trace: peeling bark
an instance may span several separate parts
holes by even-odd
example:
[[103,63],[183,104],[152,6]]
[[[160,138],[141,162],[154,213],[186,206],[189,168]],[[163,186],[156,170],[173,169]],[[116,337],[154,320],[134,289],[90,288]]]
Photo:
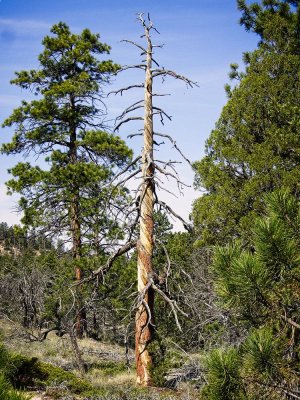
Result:
[[[181,181],[173,165],[179,162],[170,160],[166,162],[159,160],[154,160],[153,148],[154,144],[158,146],[164,143],[157,143],[154,139],[155,135],[167,138],[184,159],[189,162],[170,135],[163,134],[153,131],[153,115],[158,116],[162,125],[165,118],[171,121],[171,117],[162,109],[153,105],[153,97],[158,96],[165,96],[166,94],[153,93],[153,81],[154,77],[160,77],[163,82],[166,77],[171,77],[184,82],[190,87],[198,86],[197,83],[171,70],[161,68],[153,57],[153,48],[164,45],[152,45],[150,30],[158,32],[154,26],[148,13],[148,22],[143,17],[143,12],[137,17],[144,29],[144,33],[141,37],[146,39],[146,48],[130,40],[124,40],[142,51],[143,60],[141,64],[124,66],[118,72],[137,68],[145,71],[145,80],[143,84],[131,85],[113,92],[117,94],[135,88],[144,88],[144,99],[136,102],[127,108],[117,119],[118,123],[115,127],[116,131],[124,124],[132,121],[143,120],[144,124],[143,132],[133,133],[127,137],[142,136],[144,140],[141,161],[141,168],[116,184],[122,185],[134,176],[142,179],[135,196],[134,202],[130,207],[128,214],[137,212],[134,222],[129,227],[129,241],[110,258],[107,264],[97,269],[88,280],[94,279],[107,272],[117,256],[132,248],[132,235],[138,223],[140,228],[137,244],[138,296],[138,309],[136,315],[136,337],[135,335],[137,383],[146,386],[152,385],[151,374],[152,361],[149,346],[153,339],[154,325],[154,291],[169,304],[179,330],[181,329],[177,315],[177,311],[186,316],[179,308],[174,300],[168,297],[166,293],[156,285],[157,277],[152,265],[154,246],[154,209],[155,205],[171,214],[182,221],[187,230],[191,230],[190,226],[165,203],[157,199],[156,188],[160,188],[167,191],[161,184],[161,180],[154,176],[157,174],[174,179],[181,194],[181,187],[186,185]],[[144,108],[144,116],[138,115],[132,115],[132,112],[138,112]],[[163,168],[159,167],[158,163],[163,163]],[[141,159],[137,158],[133,164]],[[128,171],[125,169],[120,175]],[[155,63],[156,67],[152,68]]]
[[[140,235],[137,247],[138,260],[137,264],[138,274],[138,291],[142,294],[148,282],[148,279],[153,273],[152,259],[154,246],[154,240],[153,236],[154,228],[153,212],[154,206],[154,188],[153,141],[153,116],[152,93],[152,45],[148,27],[145,26],[145,33],[147,41],[146,63],[145,90],[144,108],[145,112],[144,119],[144,142],[142,158],[142,175],[143,183],[140,190]],[[152,361],[148,346],[152,339],[153,334],[154,312],[154,293],[151,287],[144,296],[144,301],[139,307],[136,316],[136,360],[137,382],[144,386],[150,386],[152,383],[150,371],[152,365]]]

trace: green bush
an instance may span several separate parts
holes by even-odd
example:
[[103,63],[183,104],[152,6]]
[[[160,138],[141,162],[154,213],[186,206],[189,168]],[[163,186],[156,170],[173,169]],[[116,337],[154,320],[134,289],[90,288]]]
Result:
[[47,376],[41,371],[39,367],[37,358],[30,358],[17,354],[11,354],[5,370],[5,376],[14,387],[20,389],[24,389],[28,387],[37,387],[37,382],[45,380]]
[[260,377],[263,378],[266,383],[271,379],[276,379],[279,374],[279,365],[283,366],[283,360],[278,349],[278,339],[274,338],[272,330],[268,328],[260,328],[262,329],[255,330],[247,337],[243,346],[243,351],[244,367],[247,374]]
[[68,389],[74,393],[82,393],[92,389],[92,386],[87,382],[77,377],[71,372],[65,371],[61,368],[46,363],[38,362],[37,366],[39,373],[45,377],[44,384],[48,386],[55,384],[64,384]]
[[[299,230],[300,226],[300,204],[298,199],[286,191],[277,191],[265,197],[266,207],[266,214],[254,222],[251,250],[244,248],[239,242],[216,249],[212,268],[215,279],[215,284],[222,306],[229,311],[238,328],[244,328],[244,337],[236,350],[231,349],[211,353],[208,364],[208,386],[207,391],[212,390],[210,399],[235,399],[235,392],[239,393],[239,387],[242,383],[249,399],[250,393],[260,399],[284,399],[287,393],[297,397],[300,382],[299,371],[300,338],[299,333],[300,270],[299,266],[300,254]],[[236,381],[237,389],[230,389],[231,381]],[[230,390],[225,398],[226,388]]]
[[47,386],[58,385],[63,383],[65,387],[74,393],[81,393],[87,390],[91,389],[91,385],[74,375],[73,373],[65,371],[61,368],[41,362],[36,358],[30,358],[16,354],[10,356],[9,366],[5,373],[6,377],[12,384],[15,388],[46,388]]
[[36,358],[29,358],[25,356],[17,354],[8,355],[4,348],[0,346],[0,371],[2,368],[3,375],[9,384],[18,389],[45,389],[51,386],[57,386],[63,384],[65,388],[73,393],[81,393],[92,390],[92,386],[87,382],[75,376],[73,373],[65,371],[61,368],[41,362]]
[[12,388],[12,387],[5,377],[3,373],[0,373],[0,400],[28,400],[28,397],[23,394],[18,392]]
[[241,378],[239,372],[241,363],[238,351],[234,348],[225,349],[216,349],[210,352],[205,363],[208,370],[208,384],[205,386],[202,394],[204,399],[211,400],[239,400],[246,399],[242,386]]
[[9,355],[3,344],[0,343],[0,400],[26,400],[27,398],[26,396],[18,392],[12,387],[11,383],[8,378],[7,374],[12,371],[11,366],[11,360]]
[[9,356],[6,350],[3,345],[3,344],[0,343],[0,370],[4,370],[8,364]]

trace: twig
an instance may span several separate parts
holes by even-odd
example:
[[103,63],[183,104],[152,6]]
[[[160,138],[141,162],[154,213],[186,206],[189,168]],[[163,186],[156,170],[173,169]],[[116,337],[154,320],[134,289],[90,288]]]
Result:
[[128,252],[136,246],[137,241],[135,240],[126,243],[110,256],[105,264],[100,266],[97,270],[93,271],[92,272],[90,276],[86,278],[83,278],[82,280],[75,283],[71,286],[76,286],[81,285],[84,283],[89,282],[96,279],[96,278],[100,276],[104,276],[109,270],[112,266],[116,258]]
[[192,232],[193,230],[192,226],[186,222],[183,218],[173,211],[173,209],[164,202],[159,200],[157,200],[156,203],[162,206],[165,210],[169,212],[175,217],[180,220],[185,228],[188,232]]

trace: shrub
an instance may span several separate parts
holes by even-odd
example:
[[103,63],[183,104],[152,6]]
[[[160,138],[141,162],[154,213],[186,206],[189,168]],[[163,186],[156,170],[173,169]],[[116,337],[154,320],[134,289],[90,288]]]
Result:
[[9,382],[16,388],[24,389],[27,388],[44,389],[49,386],[58,385],[62,384],[68,389],[74,393],[81,393],[92,388],[90,384],[75,376],[73,373],[65,371],[62,368],[41,362],[36,358],[29,358],[22,355],[12,354],[5,370],[5,375]]
[[239,373],[241,361],[238,352],[235,348],[230,348],[226,349],[218,349],[211,351],[206,360],[206,366],[208,370],[208,384],[203,391],[203,398],[210,400],[239,400],[246,399],[243,392],[241,377]]
[[18,392],[12,388],[12,387],[5,377],[3,373],[0,373],[0,400],[28,400],[28,397],[23,394]]

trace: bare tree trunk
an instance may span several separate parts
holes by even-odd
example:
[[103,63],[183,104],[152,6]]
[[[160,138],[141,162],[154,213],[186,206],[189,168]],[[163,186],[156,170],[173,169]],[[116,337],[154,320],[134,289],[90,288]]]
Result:
[[144,293],[150,277],[153,275],[153,269],[152,262],[154,243],[153,235],[154,223],[153,219],[154,197],[154,188],[153,143],[153,118],[152,95],[152,74],[151,70],[152,64],[152,46],[149,34],[149,30],[145,29],[148,46],[147,49],[147,60],[145,84],[145,101],[144,130],[144,144],[142,158],[142,176],[143,182],[140,192],[140,237],[137,245],[138,263],[137,261],[138,277],[138,290],[144,299],[139,308],[136,315],[136,340],[135,338],[136,358],[137,382],[144,386],[150,386],[152,382],[150,372],[152,361],[148,346],[152,339],[153,333],[154,311],[154,292],[151,287]]
[[[177,161],[167,161],[162,169],[153,158],[153,145],[162,145],[153,140],[154,136],[163,137],[169,140],[175,148],[185,160],[190,162],[182,153],[170,135],[157,132],[153,133],[153,116],[157,115],[163,125],[164,118],[171,120],[171,116],[162,109],[152,105],[153,96],[166,96],[166,94],[152,93],[153,79],[160,78],[163,82],[166,77],[171,77],[185,82],[188,87],[198,86],[195,82],[169,69],[161,68],[153,57],[153,49],[164,45],[152,45],[150,33],[152,29],[159,33],[154,27],[149,15],[147,23],[142,13],[137,17],[144,29],[144,33],[141,37],[146,39],[147,48],[130,40],[123,40],[138,48],[143,58],[141,64],[131,65],[126,65],[119,70],[119,72],[131,69],[145,70],[145,80],[143,84],[133,84],[110,93],[119,94],[132,89],[144,88],[144,99],[137,102],[126,108],[121,115],[117,118],[120,122],[115,126],[115,131],[119,130],[122,125],[131,121],[144,120],[144,140],[142,157],[138,157],[133,161],[132,166],[141,162],[141,168],[124,179],[119,181],[117,185],[123,185],[132,178],[143,178],[134,202],[134,209],[129,210],[128,215],[136,212],[135,222],[129,226],[129,240],[111,256],[106,263],[93,272],[92,276],[85,281],[89,281],[104,275],[108,272],[116,258],[132,249],[135,245],[132,236],[138,222],[140,227],[139,238],[136,244],[138,260],[137,262],[138,278],[139,305],[136,315],[136,337],[135,335],[137,383],[146,386],[152,385],[151,374],[152,361],[149,346],[153,339],[154,323],[154,291],[163,298],[170,306],[178,328],[181,332],[181,328],[177,315],[177,310],[187,317],[183,311],[179,309],[175,301],[169,298],[167,293],[157,285],[157,276],[153,268],[154,232],[154,205],[179,219],[188,231],[191,227],[168,205],[157,198],[156,187],[160,187],[159,182],[154,178],[157,173],[168,179],[172,178],[177,184],[179,191],[185,185],[179,178],[174,166]],[[144,108],[144,116],[130,114]],[[141,133],[129,135],[131,137],[141,135]],[[128,166],[120,175],[128,172]],[[152,68],[154,63],[156,67]]]

